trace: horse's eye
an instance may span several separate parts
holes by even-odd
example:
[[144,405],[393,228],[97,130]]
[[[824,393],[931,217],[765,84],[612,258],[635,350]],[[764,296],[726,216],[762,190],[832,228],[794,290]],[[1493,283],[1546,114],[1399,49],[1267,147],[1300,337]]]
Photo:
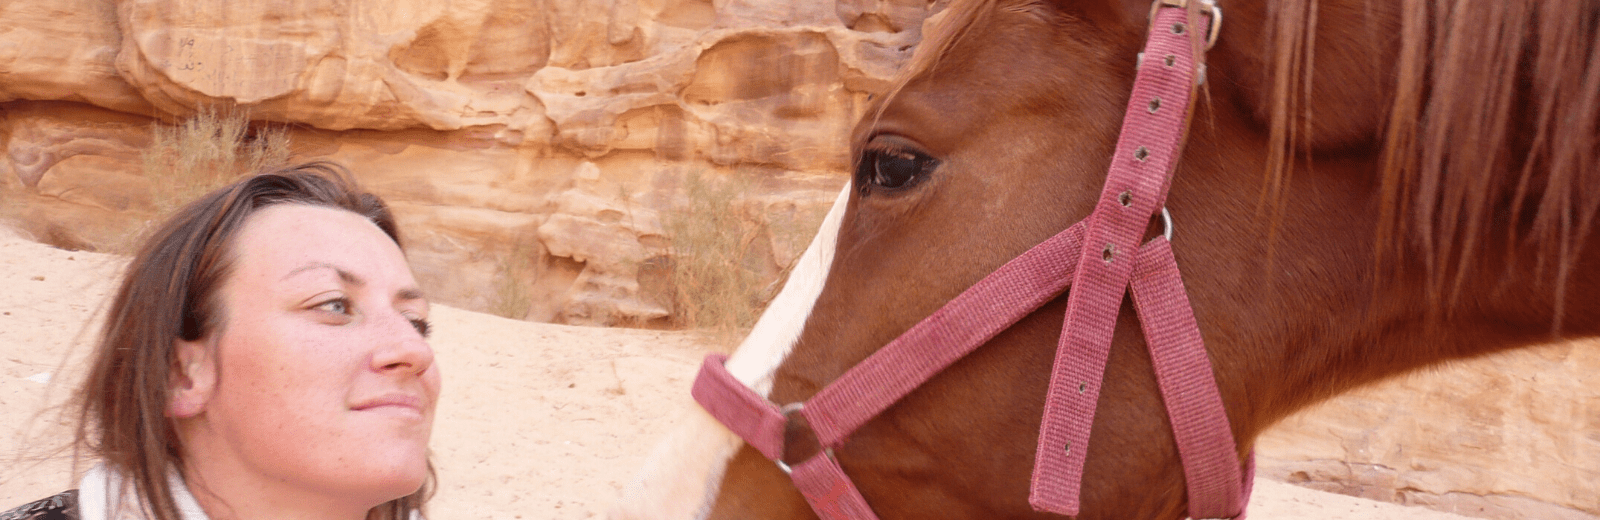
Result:
[[903,147],[873,147],[863,151],[857,165],[856,180],[861,187],[874,186],[890,189],[902,188],[921,180],[937,166],[939,161],[924,153]]

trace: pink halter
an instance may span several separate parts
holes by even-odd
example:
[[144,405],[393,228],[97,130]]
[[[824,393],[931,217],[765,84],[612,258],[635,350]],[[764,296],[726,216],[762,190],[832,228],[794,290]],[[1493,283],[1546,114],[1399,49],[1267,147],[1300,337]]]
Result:
[[[1157,0],[1152,7],[1151,25],[1107,181],[1092,215],[1008,262],[804,402],[780,408],[742,384],[724,369],[725,355],[708,355],[691,393],[710,414],[791,475],[795,485],[823,520],[877,519],[872,510],[831,453],[855,430],[941,371],[1072,286],[1041,425],[1029,501],[1036,510],[1068,515],[1078,515],[1084,462],[1116,319],[1124,293],[1132,292],[1182,460],[1191,518],[1243,518],[1253,472],[1253,456],[1241,465],[1220,394],[1171,249],[1169,219],[1165,236],[1139,244],[1150,218],[1162,213],[1174,163],[1182,147],[1192,96],[1204,73],[1193,31],[1206,35],[1206,48],[1214,41],[1222,13],[1208,0],[1202,0],[1199,16],[1191,17],[1186,0]],[[782,463],[785,431],[794,415],[801,416],[825,450],[791,467]]]

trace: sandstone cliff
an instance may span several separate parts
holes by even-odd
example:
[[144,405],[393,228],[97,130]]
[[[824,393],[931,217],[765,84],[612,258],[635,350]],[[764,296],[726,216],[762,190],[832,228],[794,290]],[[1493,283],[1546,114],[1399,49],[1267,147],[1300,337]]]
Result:
[[1453,363],[1358,390],[1291,417],[1258,440],[1259,469],[1263,475],[1324,490],[1487,518],[1567,520],[1592,520],[1600,516],[1600,374],[1600,341],[1588,340],[1504,353],[1468,362]]
[[[869,94],[882,89],[919,37],[921,23],[932,7],[929,0],[811,3],[686,0],[592,0],[397,2],[210,2],[179,0],[27,0],[0,4],[0,137],[7,155],[0,167],[25,227],[41,238],[68,247],[114,249],[135,222],[150,218],[149,183],[136,166],[152,122],[177,120],[209,107],[246,110],[257,124],[287,128],[298,156],[345,161],[400,209],[423,284],[442,302],[546,321],[602,325],[659,323],[672,312],[668,296],[639,284],[668,257],[659,213],[682,201],[676,181],[686,173],[745,178],[755,194],[740,202],[751,219],[780,218],[794,204],[813,210],[829,202],[845,168],[845,136]],[[783,269],[795,253],[787,247],[766,247],[769,276]],[[527,294],[504,294],[512,277],[538,278]],[[767,232],[764,241],[792,242]]]

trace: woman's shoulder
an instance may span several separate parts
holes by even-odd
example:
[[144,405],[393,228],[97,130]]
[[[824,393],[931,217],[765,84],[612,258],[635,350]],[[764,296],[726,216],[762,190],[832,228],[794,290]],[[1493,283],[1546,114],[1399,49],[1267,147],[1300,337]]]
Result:
[[78,490],[69,490],[64,492],[0,513],[0,520],[78,520]]

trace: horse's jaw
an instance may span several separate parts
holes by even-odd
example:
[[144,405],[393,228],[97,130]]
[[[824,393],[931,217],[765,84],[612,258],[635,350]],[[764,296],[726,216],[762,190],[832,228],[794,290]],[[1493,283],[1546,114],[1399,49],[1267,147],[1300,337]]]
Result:
[[[682,414],[679,426],[654,448],[641,471],[623,491],[621,499],[608,513],[610,520],[703,520],[710,512],[729,462],[743,445],[743,441],[695,404]],[[785,285],[726,364],[730,373],[762,396],[770,393],[775,372],[792,350],[821,291],[834,257],[834,249],[851,188],[847,181],[812,241],[798,260]]]

